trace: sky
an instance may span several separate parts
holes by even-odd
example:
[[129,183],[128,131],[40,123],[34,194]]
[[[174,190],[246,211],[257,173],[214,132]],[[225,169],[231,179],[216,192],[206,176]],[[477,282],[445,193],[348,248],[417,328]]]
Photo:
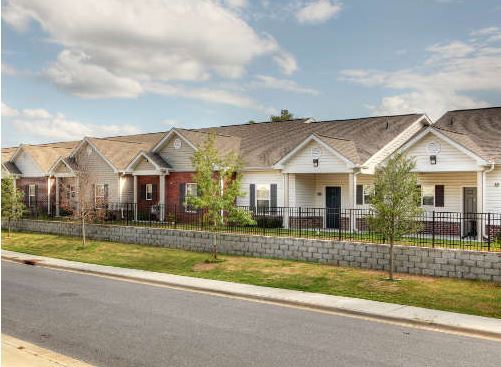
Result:
[[291,1],[253,0],[2,0],[2,96],[2,146],[71,140],[89,136],[109,136],[168,130],[172,127],[193,128],[269,120],[270,115],[287,108],[296,117],[312,117],[318,120],[346,119],[368,116],[425,112],[434,121],[447,110],[475,108],[501,105],[501,3],[497,0],[297,0]]

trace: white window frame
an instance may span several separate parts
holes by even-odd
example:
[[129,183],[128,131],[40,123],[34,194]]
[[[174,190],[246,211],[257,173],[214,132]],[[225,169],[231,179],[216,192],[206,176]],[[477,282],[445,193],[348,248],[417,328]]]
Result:
[[[422,206],[431,207],[435,207],[435,185],[423,185],[422,183],[421,188],[421,204]],[[430,204],[425,204],[425,197],[431,197],[433,202]],[[427,191],[429,190],[429,194],[425,195],[426,190]]]
[[148,201],[152,201],[153,199],[153,184],[146,184],[145,191],[145,200]]
[[363,191],[362,196],[363,196],[362,200],[364,205],[371,205],[371,204],[370,200],[366,200],[366,198],[369,199],[370,197],[371,192],[374,190],[374,185],[370,185],[368,184],[366,185],[362,185],[363,187]]
[[97,204],[98,200],[98,199],[102,199],[103,203],[105,199],[105,184],[96,184],[95,187],[95,191],[94,196],[95,200],[95,204]]
[[[270,209],[271,205],[271,184],[255,184],[255,191],[256,189],[255,196],[255,205],[256,209],[264,208],[265,209]],[[268,198],[266,199],[260,199],[258,194],[261,188],[262,189],[263,189],[266,188],[268,196]],[[259,206],[259,201],[267,201],[269,205],[265,206]]]
[[34,205],[35,203],[36,205],[36,184],[29,184],[28,189],[28,206],[32,207],[32,198],[33,196],[33,201],[35,201]]
[[[189,197],[197,197],[198,195],[198,184],[196,183],[191,183],[186,183],[185,186],[185,200]],[[197,209],[193,209],[190,205],[186,205],[185,207],[185,211],[189,213],[195,213]],[[194,196],[192,193],[190,196],[189,191],[190,193],[189,187],[195,187],[195,192]]]

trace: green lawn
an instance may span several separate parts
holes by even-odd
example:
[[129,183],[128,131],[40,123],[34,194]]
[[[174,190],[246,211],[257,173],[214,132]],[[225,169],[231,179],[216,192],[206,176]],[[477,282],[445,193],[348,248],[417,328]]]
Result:
[[170,249],[90,240],[86,248],[80,249],[80,240],[76,238],[53,235],[26,233],[14,233],[12,238],[8,238],[2,232],[2,244],[4,249],[38,255],[91,263],[146,270],[266,286],[361,298],[380,301],[501,318],[501,285],[487,282],[416,276],[401,274],[399,282],[390,282],[385,279],[386,274],[382,272],[324,265],[294,261],[232,256],[220,256],[225,261],[214,264],[205,263],[208,254]]

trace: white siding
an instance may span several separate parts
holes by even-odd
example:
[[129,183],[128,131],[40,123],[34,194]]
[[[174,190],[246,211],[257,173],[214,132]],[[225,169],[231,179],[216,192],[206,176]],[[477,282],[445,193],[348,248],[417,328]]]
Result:
[[447,212],[445,211],[458,212],[463,212],[463,187],[477,187],[477,177],[475,172],[455,172],[453,173],[422,173],[418,174],[418,182],[422,185],[444,185],[444,207],[425,206],[424,208],[427,212],[436,211]]
[[[414,157],[416,161],[416,171],[421,172],[443,172],[460,171],[479,170],[479,167],[473,159],[464,153],[435,135],[431,133],[429,133],[407,150],[407,155],[410,157]],[[437,158],[437,163],[434,165],[430,164],[430,157],[431,153],[428,150],[428,144],[433,143],[440,145],[440,151],[436,154]]]
[[[357,183],[356,181],[357,186],[358,185],[362,185],[364,186],[369,185],[373,185],[374,181],[374,176],[372,175],[360,174],[356,176]],[[357,210],[358,209],[369,209],[371,205],[367,204],[363,204],[365,205],[356,205]],[[356,187],[354,192],[355,198],[356,201]]]
[[294,202],[296,207],[314,207],[316,194],[315,187],[315,174],[296,174],[295,187],[295,193],[291,195],[295,198]]
[[138,163],[134,168],[134,170],[139,171],[143,171],[156,170],[155,166],[150,162],[148,161],[143,157],[144,158],[140,158]]
[[182,143],[181,147],[178,149],[174,149],[174,141],[179,137],[174,134],[170,138],[166,143],[158,154],[167,162],[172,166],[174,171],[193,171],[194,169],[192,163],[191,158],[194,152],[194,149],[188,145],[185,141],[181,139]]
[[23,151],[21,151],[14,161],[15,164],[21,172],[24,177],[41,177],[45,175],[40,169],[36,163],[31,157],[31,156],[27,154]]
[[[341,208],[344,209],[350,207],[349,203],[348,174],[321,174],[319,175],[315,175],[315,207],[325,207],[325,187],[330,186],[341,186]],[[321,196],[317,195],[317,193],[321,193]]]
[[[347,166],[345,161],[332,153],[326,148],[315,141],[311,141],[284,164],[283,172],[296,173],[322,173],[343,172],[347,172],[350,170]],[[322,153],[319,159],[319,167],[313,167],[313,160],[311,152],[313,148],[319,149]]]
[[283,206],[284,202],[284,184],[284,180],[283,176],[279,171],[275,171],[269,170],[270,171],[248,172],[242,172],[241,190],[245,192],[245,196],[237,198],[237,205],[248,206],[249,202],[250,184],[277,184],[277,206]]
[[54,171],[56,173],[71,173],[71,170],[61,161],[60,161]]
[[492,172],[486,173],[485,192],[485,198],[486,212],[492,212],[501,213],[501,166],[498,164]]
[[86,147],[82,147],[77,157],[77,162],[89,172],[90,180],[95,184],[108,184],[108,202],[119,202],[119,177],[118,173],[115,173],[109,164],[95,151],[91,150],[89,155]]

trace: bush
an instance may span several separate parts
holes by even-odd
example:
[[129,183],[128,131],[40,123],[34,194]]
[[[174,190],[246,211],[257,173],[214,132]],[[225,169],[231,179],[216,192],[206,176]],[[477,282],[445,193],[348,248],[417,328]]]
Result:
[[265,228],[282,228],[283,219],[282,216],[258,216],[254,218],[256,221],[258,227]]

